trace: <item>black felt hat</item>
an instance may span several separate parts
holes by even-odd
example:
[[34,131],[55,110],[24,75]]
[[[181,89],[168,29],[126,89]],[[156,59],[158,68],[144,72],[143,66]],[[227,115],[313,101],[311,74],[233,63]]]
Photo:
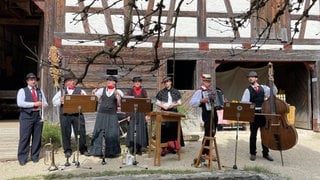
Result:
[[118,81],[116,77],[112,75],[108,76],[107,76],[106,80],[115,81],[117,84]]
[[32,78],[35,78],[38,82],[40,78],[39,78],[33,73],[28,73],[25,78],[25,80]]
[[65,83],[66,81],[72,79],[76,79],[75,75],[72,73],[68,73],[63,76],[63,77]]
[[133,77],[132,81],[135,82],[142,82],[142,78],[140,77]]

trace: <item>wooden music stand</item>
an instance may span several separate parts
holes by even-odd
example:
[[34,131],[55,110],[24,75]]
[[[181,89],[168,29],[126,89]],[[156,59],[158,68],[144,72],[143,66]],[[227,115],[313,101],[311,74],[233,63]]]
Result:
[[153,108],[153,104],[151,103],[151,99],[147,98],[122,98],[121,101],[121,111],[124,112],[136,112],[134,113],[140,112],[144,113],[151,112]]
[[225,102],[223,112],[223,119],[230,120],[235,120],[252,122],[254,121],[255,109],[255,104],[249,103],[237,103]]
[[64,99],[63,112],[66,113],[92,112],[96,112],[97,108],[97,97],[94,95],[80,95],[76,94],[78,95],[65,95]]
[[[65,95],[64,98],[63,112],[65,113],[72,114],[78,113],[78,134],[76,135],[77,139],[77,160],[75,163],[76,167],[80,167],[79,154],[79,150],[80,130],[80,115],[84,112],[96,112],[97,108],[97,97],[94,95],[81,95],[78,94],[74,95]],[[91,167],[90,167],[87,169],[91,169]],[[67,161],[68,163],[68,158]]]
[[[126,98],[125,97],[121,99],[121,111],[123,112],[134,113],[133,117],[131,118],[134,118],[136,122],[137,121],[136,114],[137,112],[144,113],[151,112],[153,108],[153,106],[151,102],[151,99],[147,98],[134,98],[130,97]],[[132,164],[133,165],[137,166],[138,162],[136,160],[136,126],[137,124],[135,123],[134,125],[134,144],[134,160]],[[143,168],[148,169],[147,167],[144,167],[140,166]],[[120,168],[123,168],[123,166],[120,166]]]
[[236,161],[237,153],[238,134],[239,128],[239,121],[247,121],[252,122],[254,121],[255,111],[255,105],[250,103],[234,103],[226,102],[224,105],[224,111],[223,118],[229,120],[237,120],[236,142],[235,151],[235,159],[233,167],[233,169],[237,169]]

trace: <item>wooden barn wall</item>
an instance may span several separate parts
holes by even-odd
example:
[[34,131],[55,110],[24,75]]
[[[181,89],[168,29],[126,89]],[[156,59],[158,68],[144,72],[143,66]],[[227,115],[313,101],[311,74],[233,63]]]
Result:
[[317,62],[310,68],[311,70],[311,82],[312,92],[310,95],[312,102],[312,126],[313,130],[319,132],[320,130],[320,109],[319,111],[320,105],[320,93],[319,91],[320,87],[319,78],[320,70],[320,66],[319,61],[315,61]]
[[[117,87],[121,89],[125,92],[132,87],[132,78],[138,76],[142,77],[143,81],[143,85],[148,91],[150,96],[153,96],[159,87],[157,83],[158,81],[158,71],[151,72],[152,62],[153,57],[152,53],[146,53],[152,51],[127,50],[127,51],[119,55],[124,58],[109,59],[105,54],[99,57],[89,66],[88,73],[83,80],[83,84],[78,84],[81,86],[89,93],[94,88],[106,86],[106,82],[105,78],[107,77],[106,70],[109,69],[118,69],[118,80]],[[101,50],[101,47],[80,46],[63,46],[60,50],[64,57],[65,68],[69,68],[74,72],[77,77],[81,76],[84,72],[85,66],[88,58],[92,58],[95,54],[97,52]]]
[[[119,71],[119,79],[118,88],[125,90],[131,87],[131,79],[135,76],[140,76],[144,79],[143,85],[148,91],[150,96],[154,96],[157,91],[162,88],[161,79],[167,75],[166,69],[167,69],[166,63],[170,56],[172,57],[172,49],[159,49],[160,66],[157,71],[149,72],[154,58],[153,50],[150,48],[137,48],[135,49],[125,49],[120,55],[123,61],[118,60],[114,61],[104,56],[99,57],[96,62],[90,66],[88,74],[81,85],[87,92],[91,92],[92,88],[104,86],[105,81],[106,69],[111,68],[117,68]],[[245,52],[241,50],[227,50],[220,49],[200,50],[196,48],[191,49],[176,49],[174,57],[178,60],[196,60],[196,70],[194,74],[195,83],[195,87],[199,86],[201,82],[199,81],[201,73],[211,73],[215,78],[215,67],[222,61],[233,62],[240,61],[249,63],[253,61],[292,62],[313,62],[320,59],[320,54],[314,51],[302,50],[291,50],[285,51],[285,46],[278,51],[259,50],[258,52],[249,50]],[[75,37],[90,37],[90,34],[69,34],[64,32],[64,15],[66,11],[78,11],[78,8],[64,7],[64,0],[46,0],[47,9],[44,40],[44,49],[47,49],[51,45],[62,39],[78,39]],[[307,76],[309,73],[307,68],[306,71],[300,70],[303,76],[297,77],[297,81],[308,85],[305,87],[299,87],[295,93],[300,93],[302,98],[293,103],[304,105],[302,108],[297,107],[296,118],[310,118],[310,113],[312,109],[314,121],[317,126],[319,125],[319,113],[315,114],[315,110],[319,107],[317,103],[313,103],[311,108],[311,102],[319,101],[319,96],[313,96],[319,92],[319,80],[315,79],[313,84],[312,88],[317,91],[313,95],[309,94],[310,90],[310,78]],[[58,46],[65,57],[64,67],[70,68],[78,75],[82,74],[85,64],[86,58],[92,57],[94,53],[102,49],[104,47],[76,46]],[[214,37],[201,37],[205,35],[204,28],[198,27],[199,37],[185,37],[177,38],[176,41],[186,43],[190,42],[195,43],[205,43],[209,42],[222,43],[226,41],[226,38]],[[296,43],[309,44],[318,44],[318,40],[305,40],[301,38],[295,41]],[[250,42],[252,37],[257,37],[253,33],[251,38],[242,38],[238,40],[239,43],[246,42]],[[277,36],[282,27],[284,22],[281,22],[281,26],[277,27],[273,36]],[[197,12],[193,13],[183,12],[188,16],[198,16]],[[198,19],[202,19],[206,16],[213,15],[213,13],[202,14]],[[319,69],[314,69],[314,78],[319,76]],[[163,42],[173,42],[167,36],[163,38]],[[44,78],[50,79],[48,71],[44,71]],[[49,98],[51,98],[54,90],[47,90]],[[287,36],[289,37],[291,28],[287,28]],[[47,56],[48,52],[44,50],[43,56]],[[134,68],[130,73],[125,69]],[[49,87],[52,83],[48,82],[45,86]],[[270,11],[265,15],[270,17]],[[199,25],[205,27],[199,20]],[[126,66],[120,66],[124,63]],[[293,76],[291,73],[289,77]],[[318,99],[311,99],[315,97]]]
[[[163,86],[161,83],[162,78],[167,75],[167,68],[166,63],[172,56],[172,49],[159,48],[160,66],[158,70],[151,72],[149,71],[153,64],[154,56],[153,48],[137,48],[133,49],[126,49],[118,55],[122,58],[116,60],[107,58],[107,56],[100,56],[90,67],[87,75],[81,85],[89,94],[93,88],[105,86],[106,69],[118,68],[119,81],[117,86],[125,92],[132,86],[131,79],[135,76],[141,76],[144,80],[143,85],[148,91],[150,97],[154,98],[156,94]],[[239,52],[242,55],[235,56],[231,55],[229,50],[218,49],[202,50],[176,48],[175,60],[196,60],[196,70],[194,74],[194,87],[199,87],[201,82],[199,81],[201,73],[211,73],[215,78],[215,68],[222,62],[240,62],[247,63],[260,61],[263,62],[267,61],[276,62],[309,62],[313,64],[311,60],[318,59],[320,55],[314,51],[303,50],[287,51],[277,51],[277,53],[271,53],[267,50]],[[290,68],[285,72],[278,76],[286,76],[290,79],[296,78],[295,83],[291,85],[297,87],[295,91],[289,92],[293,94],[288,96],[296,96],[295,94],[299,94],[297,99],[293,99],[290,102],[296,106],[296,126],[302,128],[308,129],[312,128],[307,121],[312,121],[312,116],[317,123],[318,118],[312,115],[312,111],[315,107],[311,104],[313,100],[311,94],[310,83],[309,70],[307,66],[304,70],[298,67],[295,69]],[[93,57],[95,53],[103,49],[103,47],[91,46],[61,46],[60,49],[64,57],[64,63],[65,68],[71,68],[74,73],[78,76],[83,73],[87,58]],[[233,52],[238,54],[238,51]],[[303,74],[298,75],[294,73]],[[319,127],[312,127],[317,129]],[[132,69],[130,72],[128,69]]]

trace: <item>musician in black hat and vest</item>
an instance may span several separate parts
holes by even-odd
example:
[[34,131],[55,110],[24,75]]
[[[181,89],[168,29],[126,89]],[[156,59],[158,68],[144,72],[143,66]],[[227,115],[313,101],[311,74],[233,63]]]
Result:
[[42,109],[48,106],[46,98],[42,90],[37,87],[37,81],[40,79],[33,73],[28,73],[25,78],[27,86],[18,90],[17,97],[17,104],[20,109],[19,122],[20,124],[18,152],[18,160],[20,165],[22,166],[26,164],[28,160],[29,155],[29,151],[31,150],[30,155],[30,159],[35,163],[39,161],[39,157],[41,145],[41,138],[42,134],[43,122],[41,119],[41,115]]
[[[244,91],[241,101],[242,102],[250,102],[255,104],[255,113],[261,113],[261,107],[265,99],[269,97],[270,95],[270,87],[266,85],[260,85],[258,82],[258,76],[257,72],[253,71],[250,71],[247,76],[248,80],[250,84]],[[256,149],[257,133],[258,129],[264,126],[265,126],[266,120],[264,115],[255,115],[254,120],[254,122],[250,122],[250,159],[251,161],[255,161],[256,157]],[[262,142],[262,153],[264,158],[270,161],[273,161],[273,159],[269,154],[269,150]],[[275,95],[276,95],[278,91],[276,86],[274,84],[273,93]],[[273,76],[272,79],[268,79],[273,82]]]
[[116,88],[117,78],[112,75],[106,77],[107,82],[107,86],[97,89],[95,89],[91,92],[98,97],[99,105],[97,113],[96,120],[93,132],[93,136],[91,141],[90,152],[91,155],[103,157],[104,156],[112,158],[119,156],[121,152],[120,143],[120,137],[118,117],[117,113],[121,100],[124,94],[121,90]]
[[[179,91],[173,87],[172,82],[172,78],[170,77],[165,77],[162,81],[163,85],[164,83],[164,88],[157,93],[156,98],[156,105],[161,108],[162,111],[165,111],[178,112],[177,107],[177,106],[181,105],[181,95]],[[171,141],[176,141],[178,136],[177,135],[177,131],[178,123],[176,122],[164,122],[163,124],[162,122],[161,133],[161,143],[165,143]],[[161,156],[165,156],[167,152],[175,154],[177,152],[173,149],[168,147],[169,148],[162,148]],[[184,141],[183,137],[182,128],[181,129],[181,133],[180,146],[184,146]]]
[[[66,94],[69,95],[75,94],[82,95],[86,95],[86,92],[82,89],[78,87],[76,87],[76,78],[73,73],[69,73],[65,75],[64,76],[64,88],[57,92],[53,98],[52,101],[53,105],[56,106],[60,107],[60,124],[61,128],[62,142],[64,153],[66,158],[69,158],[72,154],[71,137],[72,131],[72,129],[74,133],[74,137],[76,137],[80,134],[79,141],[79,148],[80,154],[88,156],[89,154],[87,150],[86,139],[86,134],[85,119],[82,113],[64,113],[63,110],[64,98]],[[80,127],[79,125],[80,122]]]
[[[130,113],[129,124],[127,134],[126,144],[129,149],[131,154],[135,153],[134,152],[134,144],[136,144],[136,154],[141,155],[143,151],[144,152],[145,152],[148,145],[148,137],[147,124],[146,119],[149,119],[147,118],[145,113],[142,113],[138,112],[136,113]],[[142,86],[142,78],[140,77],[135,77],[132,79],[133,85],[133,87],[127,91],[127,95],[129,96],[133,96],[135,98],[146,98],[148,97],[147,92]],[[136,137],[134,137],[134,133],[136,133]]]

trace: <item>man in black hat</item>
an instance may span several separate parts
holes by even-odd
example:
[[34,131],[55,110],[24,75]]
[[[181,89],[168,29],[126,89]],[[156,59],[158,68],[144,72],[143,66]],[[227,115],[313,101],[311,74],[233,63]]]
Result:
[[[77,137],[77,135],[80,135],[79,140],[79,148],[80,154],[88,156],[89,154],[87,150],[86,141],[86,132],[85,121],[84,117],[82,113],[70,113],[64,113],[63,110],[64,98],[65,94],[77,94],[86,95],[86,92],[82,89],[78,87],[76,87],[76,80],[75,76],[71,73],[64,75],[64,89],[62,89],[56,93],[52,100],[53,105],[57,107],[61,106],[60,107],[60,122],[62,138],[62,142],[65,155],[66,158],[68,158],[72,155],[71,138],[72,128],[74,133],[74,137]],[[79,125],[80,122],[80,127]]]
[[[257,113],[261,113],[261,107],[264,101],[264,99],[270,96],[270,87],[266,85],[260,85],[258,82],[258,74],[254,71],[250,71],[247,76],[248,80],[250,84],[244,91],[241,101],[242,102],[249,102],[254,103],[256,107],[255,112]],[[256,157],[256,150],[257,132],[259,128],[265,126],[266,120],[264,115],[255,115],[254,120],[254,122],[250,122],[250,159],[251,161],[255,161]],[[264,158],[270,161],[273,161],[273,159],[269,154],[269,149],[265,146],[264,146],[262,142],[262,153]],[[277,89],[275,85],[274,84],[273,92],[274,90],[273,94],[276,95],[278,90]],[[272,82],[273,82],[273,76],[268,79]]]
[[43,91],[36,87],[39,79],[34,73],[28,73],[25,78],[27,85],[26,87],[19,89],[17,96],[17,104],[20,109],[20,114],[19,118],[20,126],[20,133],[18,149],[18,160],[20,165],[22,166],[26,164],[28,160],[29,152],[31,149],[30,158],[35,163],[39,161],[39,157],[41,145],[41,140],[43,124],[41,117],[42,108],[47,107],[47,101],[43,92]]
[[[129,149],[131,154],[136,153],[140,156],[144,150],[145,152],[148,145],[148,135],[146,117],[145,113],[141,113],[137,112],[138,113],[130,113],[129,124],[127,133],[126,144]],[[147,98],[147,92],[142,86],[142,78],[140,77],[135,77],[132,79],[133,85],[133,87],[127,91],[127,96],[132,96],[136,98]],[[134,143],[136,146],[136,152],[134,152]],[[133,140],[135,140],[134,133],[136,133],[136,141]]]
[[[163,78],[162,83],[164,84],[164,88],[157,93],[156,97],[157,101],[156,100],[156,105],[161,108],[162,111],[165,111],[178,112],[177,107],[177,106],[181,105],[181,95],[179,91],[172,86],[172,78],[170,77],[167,77]],[[161,131],[161,143],[165,143],[171,141],[176,141],[178,136],[177,135],[177,131],[178,123],[176,122],[165,122],[162,124]],[[172,153],[176,153],[175,149],[169,148],[162,148],[161,156],[165,156],[167,152]],[[181,136],[180,134],[181,139],[180,140],[181,146],[184,146],[183,134],[181,128]]]

